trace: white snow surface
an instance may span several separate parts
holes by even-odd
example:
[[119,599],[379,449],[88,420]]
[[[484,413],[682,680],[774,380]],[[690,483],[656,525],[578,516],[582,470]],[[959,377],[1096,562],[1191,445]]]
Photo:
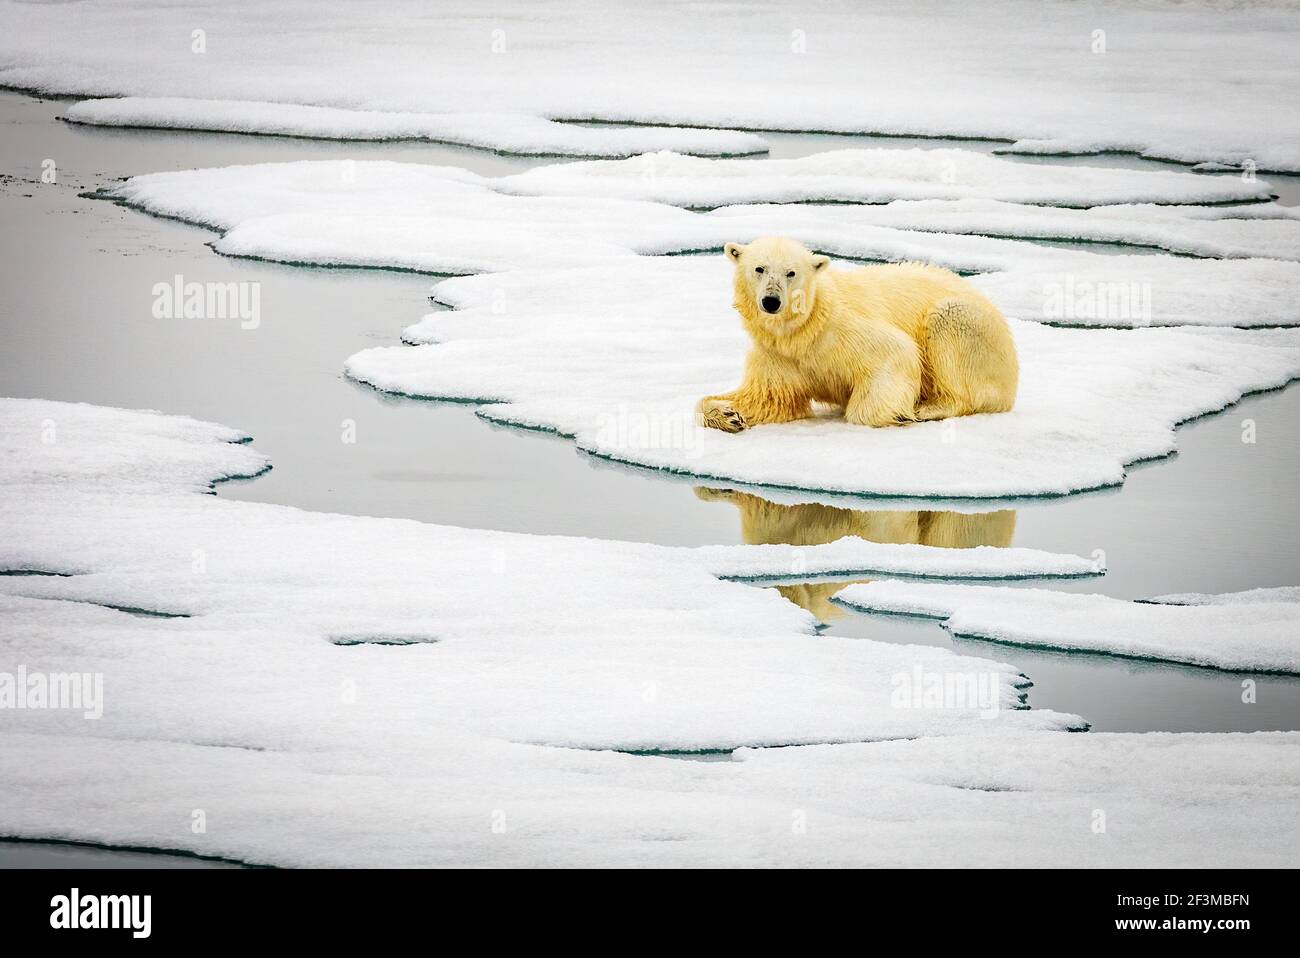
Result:
[[1300,604],[1293,591],[1241,597],[1199,597],[1199,601],[1164,604],[1128,601],[1097,594],[1066,593],[1047,589],[926,584],[885,580],[851,585],[836,594],[835,600],[857,609],[944,618],[944,627],[954,635],[1022,645],[1088,651],[1240,671],[1300,673]]
[[1199,593],[1189,593],[1169,594],[1148,598],[1140,601],[1157,604],[1193,606],[1212,605],[1226,605],[1264,603],[1300,603],[1300,586],[1285,586],[1281,587],[1265,587],[1230,593],[1211,594]]
[[223,253],[321,265],[384,266],[440,273],[470,273],[532,266],[577,265],[633,256],[648,242],[678,250],[681,239],[722,246],[716,231],[689,212],[657,204],[596,199],[504,196],[491,189],[492,179],[458,168],[406,163],[332,161],[265,164],[136,176],[109,192],[111,197],[156,214],[180,218],[224,231],[214,248]]
[[663,150],[702,156],[740,156],[767,152],[767,143],[759,136],[739,131],[660,127],[578,126],[523,114],[462,112],[440,114],[338,109],[272,102],[128,97],[87,100],[70,105],[63,118],[86,125],[194,130],[353,140],[420,140],[453,144],[515,154],[618,158]]
[[[436,723],[512,741],[591,748],[694,750],[954,733],[972,724],[1054,729],[1081,726],[1079,717],[1017,709],[1023,677],[1009,666],[932,649],[815,636],[813,617],[770,590],[717,579],[713,570],[741,576],[788,573],[798,566],[852,571],[891,566],[954,574],[983,568],[1096,571],[1091,560],[1029,552],[944,559],[939,548],[887,546],[855,539],[797,550],[736,547],[702,551],[620,542],[469,530],[398,520],[320,514],[193,493],[219,477],[256,474],[265,460],[215,427],[148,414],[36,401],[3,402],[6,448],[0,569],[46,574],[0,576],[0,593],[169,616],[102,620],[106,626],[128,625],[124,648],[112,650],[103,631],[65,622],[47,628],[15,629],[11,660],[59,671],[71,661],[109,661],[123,727],[151,735],[157,684],[184,689],[185,704],[170,703],[174,729],[192,726],[198,738],[280,749],[300,735],[302,715],[338,704],[327,693],[348,680],[372,689],[389,733]],[[891,704],[892,678],[920,664],[929,671],[987,672],[997,719],[981,719],[977,710],[898,709]],[[239,687],[269,696],[263,709],[230,695]],[[393,652],[375,644],[404,642],[401,676],[392,676]],[[268,684],[298,672],[311,679],[271,694]],[[58,430],[54,442],[43,441],[49,422]]]
[[847,424],[835,414],[788,424],[763,426],[734,435],[695,427],[690,414],[697,398],[737,385],[748,341],[731,308],[730,267],[720,258],[637,258],[615,265],[570,270],[520,271],[447,280],[435,287],[435,297],[456,309],[432,313],[403,335],[418,346],[381,347],[358,352],[345,364],[349,376],[387,391],[434,398],[478,400],[490,420],[558,431],[593,454],[635,464],[727,481],[876,495],[993,498],[1066,493],[1123,482],[1125,464],[1166,455],[1175,449],[1175,425],[1189,418],[1223,408],[1249,391],[1279,386],[1300,374],[1300,334],[1293,330],[1070,330],[1014,321],[1022,371],[1019,399],[1013,412],[876,430]]
[[617,160],[601,160],[547,165],[498,178],[500,190],[527,195],[562,195],[644,200],[691,208],[714,208],[728,205],[763,203],[884,203],[897,200],[987,200],[1066,207],[1138,203],[1172,204],[1257,201],[1271,198],[1267,182],[1234,175],[1214,176],[1183,171],[1026,164],[963,149],[912,149],[840,149],[792,159],[708,159],[664,151]]
[[869,8],[840,4],[814,6],[781,0],[750,17],[716,1],[694,4],[689,11],[644,3],[565,0],[548,5],[544,18],[522,0],[456,0],[431,6],[418,0],[388,0],[381,11],[339,0],[227,0],[178,5],[90,0],[75,5],[76,30],[63,4],[4,3],[0,8],[0,83],[44,92],[85,96],[185,97],[294,103],[359,110],[431,113],[466,111],[713,127],[992,137],[1015,141],[1009,148],[1035,152],[1127,150],[1184,161],[1300,171],[1300,119],[1283,105],[1300,100],[1300,79],[1291,67],[1300,12],[1283,1],[1242,4],[1141,2],[1107,7],[1019,0],[959,5],[929,0]]
[[[1204,864],[1222,860],[1214,841],[1239,842],[1246,862],[1281,863],[1280,836],[1294,829],[1296,735],[1066,735],[1081,719],[1048,711],[1013,710],[1025,681],[1009,666],[940,649],[810,635],[811,617],[770,591],[718,580],[707,570],[745,550],[696,550],[455,529],[402,521],[320,514],[205,495],[212,481],[259,472],[266,462],[231,430],[183,418],[32,400],[0,402],[6,453],[0,464],[0,568],[65,574],[0,576],[0,660],[9,672],[101,675],[103,716],[88,720],[80,708],[9,708],[0,713],[0,834],[174,849],[278,865],[589,864],[953,864],[954,847],[973,864]],[[999,708],[901,706],[893,697],[902,680],[933,677],[986,680]],[[596,750],[716,749],[802,742],[842,744],[740,751],[731,762],[698,763]],[[1088,814],[1101,801],[1115,818],[1114,841],[1098,844]],[[189,827],[193,808],[203,807],[210,827],[197,835]]]
[[[1202,865],[1222,862],[1225,842],[1243,863],[1288,864],[1300,735],[1066,735],[1078,717],[1012,709],[1023,681],[1011,667],[938,649],[809,635],[811,617],[771,591],[717,580],[705,567],[735,562],[741,550],[695,550],[455,529],[413,522],[319,514],[204,495],[215,480],[257,474],[267,463],[232,430],[183,418],[34,400],[0,401],[5,454],[0,460],[0,569],[63,575],[0,575],[0,660],[8,673],[102,677],[102,717],[88,720],[81,708],[5,709],[0,715],[0,835],[179,850],[274,865],[936,865],[969,864]],[[981,717],[970,708],[901,707],[891,694],[911,677],[985,681],[1000,707]],[[733,761],[703,763],[554,746],[632,749],[713,748],[801,741],[845,744],[737,751]],[[1112,817],[1108,842],[1097,843],[1089,817],[1100,802]],[[193,808],[203,808],[210,827],[191,830]]]
[[[458,168],[403,163],[331,161],[255,165],[140,175],[111,190],[110,197],[154,213],[188,220],[222,231],[213,248],[225,254],[320,265],[376,266],[452,274],[612,263],[639,255],[714,249],[767,234],[786,234],[829,254],[872,260],[926,260],[969,274],[1012,317],[1078,326],[1227,325],[1243,327],[1293,325],[1300,321],[1295,304],[1300,282],[1300,263],[1286,260],[1285,231],[1278,257],[1214,260],[1162,255],[1109,255],[1048,247],[1024,241],[926,231],[937,223],[923,210],[963,208],[962,231],[987,215],[990,232],[1008,232],[1007,221],[1019,222],[1027,236],[1042,231],[1054,216],[1101,217],[1101,211],[1045,210],[1005,203],[895,204],[877,207],[785,205],[740,206],[701,214],[647,201],[565,196],[514,196],[499,192],[509,178],[483,177]],[[1207,253],[1216,244],[1253,243],[1255,253],[1268,243],[1268,236],[1241,237],[1235,228],[1243,223],[1293,228],[1279,206],[1247,207],[1258,219],[1205,218],[1211,207],[1135,207],[1139,221],[1152,222],[1152,233],[1128,235],[1133,240],[1160,238],[1171,247],[1186,245],[1179,237],[1199,236]],[[872,223],[875,209],[890,223],[916,222],[919,230]],[[1052,170],[1061,184],[1068,184],[1078,168]]]
[[1029,205],[984,199],[928,200],[900,200],[883,204],[841,205],[810,210],[798,206],[770,207],[746,205],[716,209],[715,216],[735,216],[740,224],[759,218],[782,225],[781,232],[800,230],[841,231],[852,238],[867,228],[878,227],[1026,239],[1104,243],[1155,248],[1181,254],[1219,258],[1266,258],[1300,260],[1300,211],[1269,202],[1244,206],[1210,206],[1135,204],[1111,205],[1080,209]]
[[[14,733],[0,754],[0,828],[7,834],[184,850],[280,866],[650,866],[1139,867],[1292,866],[1295,861],[1298,733],[1212,734],[1005,734],[737,752],[734,761],[709,762],[531,747],[459,736],[441,727],[424,728],[415,742],[391,735],[377,752],[356,747],[366,716],[353,711],[355,724],[312,735],[319,747],[264,751],[163,738],[113,739],[88,734]],[[1107,834],[1099,838],[1090,827],[1096,807],[1107,811]],[[189,824],[195,806],[207,813],[207,832],[194,835]]]
[[[116,495],[210,491],[217,480],[239,476],[253,477],[269,467],[269,461],[246,445],[250,436],[230,428],[185,417],[91,405],[31,399],[1,399],[0,404],[0,484],[13,494],[6,497],[15,509],[19,492],[60,486],[72,492],[91,490]],[[14,550],[21,545],[10,536],[5,548]]]

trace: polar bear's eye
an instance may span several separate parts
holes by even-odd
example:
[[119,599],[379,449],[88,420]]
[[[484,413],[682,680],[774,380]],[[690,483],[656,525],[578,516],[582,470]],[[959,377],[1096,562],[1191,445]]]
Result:
[[792,270],[786,273],[787,278],[794,278],[796,274],[795,271]]
[[764,274],[765,268],[760,266],[755,268],[755,272],[758,274]]

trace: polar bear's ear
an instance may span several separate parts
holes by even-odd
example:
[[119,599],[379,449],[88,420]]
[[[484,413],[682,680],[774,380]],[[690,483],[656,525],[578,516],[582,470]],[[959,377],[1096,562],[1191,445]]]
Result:
[[745,245],[734,243],[725,243],[724,250],[727,257],[733,261],[738,261],[745,250]]
[[814,272],[819,271],[829,264],[829,259],[827,256],[818,254],[813,256],[811,261]]

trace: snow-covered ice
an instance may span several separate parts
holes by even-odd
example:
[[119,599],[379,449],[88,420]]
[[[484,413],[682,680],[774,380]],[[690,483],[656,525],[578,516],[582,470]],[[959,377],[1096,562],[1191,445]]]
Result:
[[[167,738],[128,739],[36,732],[7,735],[0,753],[0,827],[5,834],[184,850],[282,866],[582,866],[1211,867],[1222,864],[1226,848],[1239,866],[1293,866],[1300,733],[1212,734],[1025,734],[960,737],[738,752],[735,761],[700,762],[522,746],[466,737],[442,728],[424,728],[414,742],[389,736],[378,750],[365,750],[352,728],[317,730],[303,728],[316,747],[263,751]],[[189,827],[195,806],[206,812],[207,830],[197,834]],[[1092,831],[1098,807],[1107,811],[1106,835]]]
[[[333,161],[273,164],[151,174],[135,177],[108,192],[112,198],[156,214],[185,219],[223,231],[213,248],[225,254],[300,263],[400,268],[454,274],[614,262],[640,255],[714,249],[767,234],[785,234],[830,254],[872,260],[924,259],[969,274],[1011,316],[1063,325],[1098,326],[1203,325],[1270,326],[1300,323],[1294,291],[1300,287],[1300,264],[1282,257],[1214,260],[1161,255],[1109,255],[1047,247],[1024,241],[926,231],[934,223],[917,213],[918,230],[873,224],[871,210],[891,211],[890,221],[925,203],[877,207],[774,205],[732,207],[704,215],[649,201],[565,196],[514,196],[498,192],[509,178],[483,177],[458,168],[384,162]],[[1233,220],[1199,218],[1192,207],[1176,207],[1177,212],[1147,214],[1168,243],[1205,227],[1204,242],[1231,243]],[[1101,211],[1045,210],[1008,204],[975,204],[971,216],[989,215],[990,232],[1005,231],[1007,219],[1017,220],[1029,234],[1045,225],[1040,216],[1087,216]],[[1300,221],[1260,218],[1241,222],[1289,225]],[[1065,185],[1076,167],[1051,173]],[[1281,206],[1258,206],[1261,215],[1280,215]]]
[[[1233,843],[1245,863],[1279,864],[1287,853],[1276,839],[1293,829],[1300,735],[1064,735],[1082,719],[1049,711],[1016,709],[1024,681],[1012,667],[935,648],[811,634],[811,617],[768,590],[718,580],[712,572],[746,554],[745,547],[699,550],[457,529],[404,521],[320,514],[205,495],[218,479],[259,473],[267,464],[236,431],[183,418],[34,400],[0,402],[6,455],[0,459],[0,569],[58,574],[0,575],[0,661],[29,674],[101,676],[102,715],[89,720],[81,708],[6,708],[0,715],[0,834],[174,849],[278,865],[589,864],[953,864],[954,848],[972,864],[1202,865],[1220,859],[1210,835]],[[698,763],[613,751],[731,750],[734,761]],[[1091,831],[1091,809],[1105,806],[1113,824],[1105,843]],[[208,829],[190,829],[193,808],[204,808]],[[768,750],[752,745],[838,743]]]
[[1300,586],[1284,586],[1259,588],[1229,593],[1210,594],[1200,593],[1189,593],[1169,594],[1143,599],[1142,602],[1171,605],[1229,605],[1251,603],[1300,603]]
[[991,498],[1066,493],[1123,482],[1125,464],[1166,455],[1174,449],[1176,423],[1225,407],[1250,391],[1279,386],[1300,375],[1300,334],[1293,330],[1074,330],[1013,322],[1023,369],[1019,401],[1013,412],[890,429],[864,429],[830,417],[762,427],[734,435],[694,427],[690,413],[697,398],[738,383],[748,342],[731,308],[730,267],[720,258],[637,258],[613,265],[571,270],[520,271],[447,280],[435,287],[435,297],[456,309],[433,313],[403,334],[408,341],[427,345],[373,348],[348,359],[347,374],[383,390],[417,396],[481,401],[486,419],[559,431],[593,454],[635,464],[734,482],[881,495]]
[[[77,710],[5,710],[0,753],[0,834],[172,849],[287,866],[604,864],[869,865],[1206,865],[1220,860],[1219,842],[1231,842],[1243,864],[1286,864],[1300,786],[1295,775],[1300,733],[1214,735],[1021,733],[989,721],[967,721],[961,735],[861,744],[739,751],[734,761],[704,763],[530,745],[501,734],[514,701],[487,699],[462,714],[438,701],[449,695],[463,708],[470,697],[455,688],[457,636],[398,647],[329,644],[295,613],[294,587],[283,592],[291,605],[275,623],[259,605],[261,589],[250,583],[247,616],[209,612],[185,619],[144,618],[82,602],[0,595],[0,655],[33,671],[102,673],[104,716],[89,722]],[[669,668],[613,690],[643,713],[669,708],[693,662],[664,646]],[[586,713],[589,701],[564,696],[569,657],[525,657],[520,664],[547,707]],[[690,711],[715,716],[724,686],[695,692]],[[555,604],[535,641],[550,647],[565,606]],[[756,664],[739,652],[757,632],[727,644],[738,676]],[[268,506],[295,522],[294,535],[326,517]],[[1106,807],[1111,826],[1104,842],[1089,827],[1095,807]],[[332,580],[333,601],[373,582]],[[592,659],[619,658],[626,645],[588,647]],[[797,673],[834,698],[837,686],[804,670]],[[486,653],[476,665],[498,673],[510,664]],[[190,828],[192,809],[203,808],[209,827],[198,833]],[[565,589],[609,586],[598,574]],[[302,557],[290,547],[278,557],[290,567]],[[950,654],[913,668],[964,661]],[[764,707],[785,712],[785,703],[774,697]],[[183,493],[211,507],[221,500]],[[502,692],[475,682],[477,695]],[[438,589],[432,578],[416,590]]]
[[381,266],[454,274],[542,266],[590,264],[608,258],[628,258],[639,252],[678,251],[682,242],[721,246],[717,230],[692,213],[659,204],[560,197],[529,198],[500,195],[491,188],[493,180],[459,168],[407,163],[334,161],[269,164],[159,173],[134,177],[109,192],[110,197],[156,214],[179,218],[224,231],[214,246],[221,253],[323,265]]
[[82,101],[69,106],[64,118],[79,124],[247,133],[348,140],[424,140],[524,155],[620,158],[663,150],[702,156],[740,156],[767,152],[767,144],[761,137],[740,131],[661,127],[580,126],[522,114],[463,112],[433,114],[339,109],[270,102],[128,97]]
[[1118,328],[1153,326],[1233,326],[1241,328],[1299,325],[1300,313],[1295,297],[1300,287],[1300,264],[1267,259],[1194,259],[1172,256],[1108,256],[1083,254],[1068,260],[1025,261],[1010,269],[985,274],[971,279],[1009,316],[1066,326]]
[[[935,649],[806,635],[807,617],[766,590],[716,581],[683,550],[450,529],[410,522],[322,515],[201,495],[215,479],[259,472],[266,463],[232,430],[180,418],[59,403],[4,401],[3,568],[55,566],[76,576],[0,576],[0,661],[44,674],[86,672],[103,676],[102,717],[90,721],[77,709],[4,710],[0,759],[0,834],[177,850],[282,866],[573,865],[943,865],[962,864],[1209,865],[1229,841],[1243,864],[1288,864],[1284,837],[1294,826],[1300,735],[1072,735],[1050,730],[1079,720],[1049,712],[997,710],[997,720],[894,696],[911,682],[983,677],[1002,704],[1015,704],[1018,678],[1008,667]],[[799,727],[809,732],[864,730],[902,741],[737,751],[733,761],[702,763],[530,744],[547,741],[658,749],[689,744],[729,748],[729,728],[750,744]],[[1089,826],[1099,805],[1112,817],[1105,842]],[[106,603],[188,617],[164,618],[102,607]],[[891,669],[888,706],[872,677]],[[207,829],[190,828],[195,807],[203,808]]]
[[[156,684],[185,689],[185,704],[171,707],[175,729],[193,725],[195,737],[275,748],[295,739],[303,716],[334,705],[328,691],[347,679],[376,691],[389,733],[434,723],[514,741],[593,748],[692,750],[953,733],[981,720],[978,710],[897,709],[892,704],[893,676],[913,670],[989,674],[999,725],[1054,729],[1081,726],[1078,716],[1015,709],[1024,679],[1011,667],[942,650],[816,636],[812,616],[772,591],[717,578],[789,574],[801,567],[852,572],[891,567],[927,574],[1097,572],[1091,560],[1030,551],[964,550],[961,558],[944,559],[934,547],[902,548],[857,540],[786,550],[741,546],[708,550],[439,527],[409,521],[322,514],[193,494],[219,478],[259,473],[265,459],[218,427],[148,414],[27,400],[1,402],[6,447],[0,569],[47,574],[0,576],[0,594],[158,613],[170,618],[102,620],[106,626],[129,626],[124,648],[113,648],[104,630],[66,623],[12,630],[9,660],[23,662],[88,658],[103,662],[125,723],[156,705]],[[258,687],[299,670],[311,680],[281,691],[261,711],[229,698],[231,687]],[[337,648],[336,644],[409,643],[399,678],[385,650]],[[159,644],[168,649],[165,665],[155,661]]]
[[527,195],[583,196],[643,200],[690,208],[706,208],[755,203],[884,203],[896,200],[975,199],[1067,207],[1146,203],[1167,204],[1242,202],[1270,199],[1268,183],[1235,176],[1213,176],[1182,171],[1023,164],[963,149],[841,149],[793,159],[718,160],[661,152],[617,160],[597,160],[543,166],[498,178],[500,190]]
[[568,0],[548,5],[545,18],[521,0],[428,3],[391,0],[382,16],[344,0],[285,0],[274,5],[238,0],[200,7],[94,0],[77,4],[75,31],[65,5],[11,3],[0,8],[0,83],[57,94],[233,99],[307,104],[348,109],[448,113],[468,109],[562,119],[592,119],[705,126],[1002,138],[1034,152],[1122,149],[1189,162],[1206,161],[1300,171],[1300,128],[1294,111],[1277,107],[1300,99],[1300,82],[1292,65],[1300,12],[1281,0],[1225,9],[1224,4],[1146,2],[1106,8],[1009,0],[961,6],[932,0],[863,10],[782,0],[758,16],[739,16],[731,4],[695,3],[686,17],[674,6]]
[[[60,487],[71,493],[91,489],[118,495],[211,491],[214,481],[235,477],[252,477],[269,468],[269,461],[246,445],[250,437],[231,428],[176,415],[164,415],[85,404],[29,399],[0,399],[0,483],[13,494],[6,497],[8,506],[16,510],[18,493]],[[7,536],[5,569],[26,568],[13,560],[13,552],[23,544]]]
[[966,199],[962,200],[901,200],[883,204],[842,205],[809,209],[798,206],[768,208],[746,205],[716,209],[715,216],[735,216],[741,225],[756,219],[781,225],[780,232],[811,230],[814,236],[832,231],[851,237],[859,236],[865,226],[1026,239],[1106,243],[1155,248],[1181,254],[1220,258],[1266,258],[1300,260],[1300,211],[1273,203],[1238,206],[1208,206],[1136,204],[1102,206],[1083,209],[1027,205],[996,200]]
[[736,482],[877,495],[993,498],[1066,493],[1121,483],[1126,464],[1171,453],[1177,423],[1225,407],[1251,391],[1281,386],[1300,374],[1300,337],[1291,331],[1186,330],[1076,331],[1013,323],[1023,361],[1020,400],[1011,414],[869,431],[830,418],[761,428],[734,437],[696,428],[690,417],[696,399],[735,385],[748,343],[731,308],[730,269],[721,257],[657,257],[638,254],[704,249],[778,230],[835,253],[883,259],[923,258],[962,270],[988,270],[973,278],[1010,316],[1064,325],[1293,325],[1300,264],[1274,259],[1211,260],[1172,256],[1114,256],[1042,247],[1029,242],[843,223],[843,207],[772,206],[730,209],[707,215],[631,199],[503,196],[489,179],[457,169],[407,163],[279,163],[134,177],[111,192],[118,201],[225,231],[214,245],[221,252],[296,262],[400,267],[441,272],[501,271],[440,283],[434,295],[457,310],[432,314],[406,331],[403,339],[421,348],[372,348],[347,359],[348,375],[387,391],[431,398],[480,400],[489,419],[564,433],[593,454],[655,468]]
[[1046,589],[928,584],[893,581],[878,581],[847,586],[835,599],[856,609],[943,618],[945,628],[954,635],[1022,645],[1096,652],[1241,671],[1300,673],[1300,605],[1293,590],[1253,595],[1247,601],[1235,596],[1182,598],[1180,603],[1133,602],[1097,594],[1068,593]]

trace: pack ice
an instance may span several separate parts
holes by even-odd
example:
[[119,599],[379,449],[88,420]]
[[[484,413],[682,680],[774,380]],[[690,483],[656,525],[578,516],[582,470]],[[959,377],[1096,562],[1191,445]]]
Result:
[[[274,751],[244,748],[230,742],[193,742],[171,735],[114,738],[81,733],[6,732],[0,755],[0,826],[7,835],[169,849],[285,867],[574,866],[1214,867],[1226,842],[1243,866],[1285,867],[1293,863],[1300,734],[1064,734],[1052,732],[934,737],[873,743],[739,751],[728,761],[706,762],[518,745],[427,726],[415,737],[358,733],[370,715],[358,715],[355,724],[319,729],[305,725],[302,746]],[[206,814],[206,831],[190,828],[196,808]],[[1099,807],[1106,812],[1106,832],[1094,832]]]
[[[925,546],[902,547],[850,539],[813,547],[717,547],[701,550],[439,527],[404,521],[326,515],[192,494],[218,479],[257,474],[267,462],[225,429],[189,420],[66,404],[11,400],[2,404],[5,439],[2,569],[42,574],[0,576],[0,593],[152,614],[129,629],[155,630],[170,650],[163,669],[185,688],[190,706],[177,706],[175,724],[231,723],[269,748],[294,733],[293,710],[344,680],[370,684],[384,711],[409,694],[411,725],[441,722],[516,741],[593,748],[692,750],[897,737],[958,729],[979,711],[902,711],[891,707],[892,677],[919,662],[929,671],[988,671],[994,707],[1019,705],[1024,679],[1010,667],[935,650],[817,637],[811,615],[769,590],[718,579],[780,576],[800,570],[853,574],[887,568],[922,575],[1096,574],[1094,560],[1025,550],[951,550]],[[20,629],[15,660],[48,659],[56,647],[105,666],[124,706],[132,676],[139,676],[142,708],[159,676],[147,649],[130,646],[109,655],[93,627],[79,632],[41,629],[49,644]],[[227,684],[266,681],[244,676],[251,655],[263,673],[299,668],[314,676],[305,687],[240,718],[247,703],[217,702]],[[1078,727],[1078,717],[1006,708],[999,721],[1018,727]],[[388,659],[338,646],[408,645],[408,670],[394,680]],[[142,657],[130,670],[105,664],[118,655]],[[201,673],[210,690],[192,687]]]
[[1063,207],[1089,207],[1109,204],[1246,202],[1267,200],[1272,196],[1267,182],[1235,176],[1215,176],[1179,171],[1160,171],[1080,166],[1065,167],[1019,163],[963,149],[841,149],[793,159],[743,160],[710,160],[665,151],[618,160],[547,165],[499,178],[502,191],[530,195],[563,195],[646,200],[695,209],[754,203],[884,203],[896,200],[985,200]]
[[[320,514],[205,495],[223,478],[255,475],[268,465],[234,430],[181,417],[31,400],[0,401],[0,527],[0,662],[44,675],[99,674],[103,680],[103,715],[93,721],[70,709],[29,708],[0,711],[0,835],[177,850],[274,865],[769,864],[950,864],[953,847],[977,862],[1204,865],[1217,838],[1239,842],[1246,862],[1280,865],[1294,820],[1296,735],[1067,735],[1081,718],[1018,708],[1024,679],[1007,666],[938,649],[812,636],[809,616],[770,591],[718,580],[712,572],[772,569],[764,558],[746,566],[744,546],[714,552],[455,529],[402,521]],[[596,749],[658,751],[866,739],[897,741],[738,751],[732,761],[700,763]],[[924,700],[915,677],[961,692],[991,691],[993,701]],[[1099,802],[1115,817],[1114,841],[1099,842],[1089,823]],[[208,827],[191,828],[197,809]]]
[[[568,120],[595,120],[726,128],[991,138],[1009,141],[1006,149],[1041,154],[1122,150],[1186,162],[1212,162],[1252,170],[1300,171],[1300,128],[1293,112],[1275,106],[1300,99],[1300,82],[1291,68],[1300,14],[1283,0],[1225,9],[1223,4],[1137,4],[1107,9],[1101,19],[1090,5],[1055,6],[1048,17],[1034,0],[1006,0],[961,6],[929,0],[869,12],[779,0],[759,16],[739,16],[729,4],[697,3],[686,17],[674,8],[623,2],[596,7],[574,0],[549,4],[544,18],[522,0],[440,3],[435,9],[414,0],[389,0],[382,16],[344,0],[290,0],[272,5],[236,0],[205,10],[199,26],[192,10],[133,0],[77,4],[77,30],[68,29],[66,10],[58,4],[6,4],[0,10],[0,84],[62,95],[164,97],[273,102],[352,110],[443,114],[472,110]],[[536,138],[536,130],[520,125],[520,141]]]
[[1093,652],[1241,671],[1300,673],[1300,605],[1294,588],[1257,590],[1220,596],[1170,596],[1137,603],[1097,594],[1066,593],[1047,589],[988,587],[953,587],[889,581],[850,585],[836,595],[835,600],[858,609],[942,618],[944,627],[954,635],[1022,645]]
[[[388,162],[298,162],[150,174],[132,178],[106,195],[152,213],[189,220],[223,232],[213,247],[224,254],[319,265],[377,266],[449,274],[611,263],[641,255],[720,250],[725,242],[785,233],[822,252],[868,261],[927,260],[970,275],[1011,316],[1060,325],[1118,327],[1177,325],[1286,326],[1300,321],[1293,292],[1300,287],[1300,264],[1290,257],[1300,245],[1300,222],[1275,203],[1242,207],[1152,206],[1068,210],[994,201],[898,201],[883,206],[778,204],[741,205],[701,214],[645,199],[571,194],[585,178],[567,171],[587,165],[615,167],[657,160],[651,155],[622,163],[556,165],[508,177],[484,177],[459,168]],[[960,151],[915,151],[921,157],[950,153],[979,164],[970,178],[990,188],[1023,181],[1042,201],[1053,196],[1084,205],[1102,197],[1160,197],[1183,204],[1205,197],[1215,178],[1195,174],[1079,168],[1039,168],[1029,177],[1014,164]],[[940,165],[906,162],[907,151],[841,151],[874,159],[845,181],[890,197],[896,193],[871,167],[876,162],[907,178],[908,193],[932,197],[951,194]],[[1009,235],[1017,231],[1028,239],[1059,230],[1077,238],[1247,254],[1224,260],[1164,255],[1105,255],[977,234]],[[808,191],[803,164],[841,155],[825,154],[802,161],[754,160],[739,165],[786,191]],[[701,173],[696,184],[718,203],[727,194],[708,184],[728,179]],[[658,182],[651,166],[639,174],[621,172],[619,182]],[[704,164],[704,171],[732,162],[674,157]],[[1218,177],[1232,196],[1242,182]],[[1255,182],[1242,195],[1268,190]]]
[[[222,230],[218,251],[301,262],[394,266],[446,272],[501,271],[496,275],[443,282],[434,295],[458,310],[433,314],[406,332],[404,339],[426,347],[367,350],[347,360],[348,375],[388,391],[427,397],[481,400],[488,418],[570,434],[589,452],[627,462],[729,481],[896,496],[1001,497],[1065,493],[1120,483],[1126,463],[1169,454],[1175,424],[1223,408],[1250,391],[1283,385],[1300,372],[1294,333],[1148,329],[1079,333],[1027,323],[1014,324],[1024,370],[1020,400],[1014,413],[884,431],[855,430],[832,418],[757,429],[735,437],[698,430],[689,419],[695,399],[735,384],[747,344],[729,307],[729,273],[723,261],[636,255],[715,245],[804,222],[790,232],[812,244],[878,258],[926,258],[957,268],[990,270],[974,279],[1013,316],[1090,324],[1145,324],[1144,305],[1157,321],[1212,325],[1294,323],[1293,292],[1300,284],[1297,263],[1255,258],[1225,261],[1159,256],[1109,256],[1044,248],[1028,242],[876,227],[844,228],[840,208],[764,207],[706,215],[643,201],[501,194],[486,180],[462,170],[401,164],[296,163],[160,174],[134,178],[112,193],[120,201]],[[1098,308],[1105,289],[1138,290],[1127,311]]]
[[195,130],[347,140],[425,140],[522,155],[555,155],[616,158],[663,150],[703,156],[735,156],[767,152],[766,141],[755,135],[738,131],[658,127],[592,127],[561,123],[530,115],[474,112],[424,113],[351,110],[293,104],[223,100],[124,97],[83,101],[71,105],[63,117],[71,122],[88,125]]
[[[1117,204],[1078,208],[1031,205],[988,199],[897,200],[881,204],[842,204],[834,207],[789,205],[770,207],[742,205],[714,210],[716,216],[731,216],[739,229],[750,230],[749,219],[779,231],[817,236],[816,244],[847,256],[863,256],[860,237],[874,233],[876,227],[1016,239],[1082,242],[1157,249],[1180,254],[1225,259],[1252,258],[1300,260],[1300,211],[1273,203],[1204,206],[1143,203]],[[1012,262],[996,262],[984,268],[1011,268]]]

